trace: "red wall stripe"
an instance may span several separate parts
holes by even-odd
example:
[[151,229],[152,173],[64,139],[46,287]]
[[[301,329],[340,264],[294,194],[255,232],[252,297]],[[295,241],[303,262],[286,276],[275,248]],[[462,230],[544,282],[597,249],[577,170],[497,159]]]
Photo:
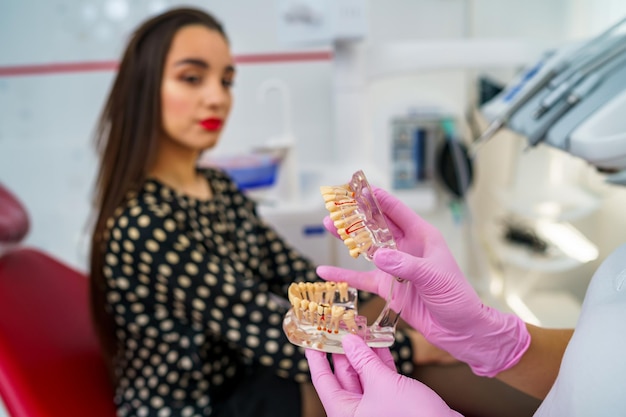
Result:
[[[84,62],[50,63],[42,64],[7,66],[0,66],[0,77],[8,77],[38,75],[99,71],[113,71],[117,69],[118,65],[118,61],[88,61]],[[326,61],[332,59],[332,52],[328,51],[317,51],[315,52],[277,53],[259,54],[247,54],[237,55],[234,57],[236,64],[257,64],[280,63],[287,63],[313,61]]]
[[95,61],[91,62],[57,63],[10,66],[0,67],[0,76],[4,77],[53,74],[75,72],[105,71],[116,70],[118,65],[117,61]]
[[298,62],[309,61],[326,61],[332,59],[332,52],[328,51],[321,51],[317,52],[308,52],[286,53],[258,54],[236,55],[234,58],[236,63],[241,64],[253,64],[276,63]]

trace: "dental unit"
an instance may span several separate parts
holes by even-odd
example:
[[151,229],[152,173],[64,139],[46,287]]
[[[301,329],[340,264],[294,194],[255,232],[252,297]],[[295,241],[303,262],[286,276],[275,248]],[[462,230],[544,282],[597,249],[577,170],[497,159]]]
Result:
[[[626,142],[622,140],[626,134],[626,120],[623,116],[626,108],[626,17],[596,37],[580,45],[563,47],[549,54],[519,76],[500,93],[480,109],[489,124],[479,138],[472,143],[473,153],[504,126],[525,137],[530,147],[543,143],[566,151],[587,161],[601,169],[626,169]],[[607,177],[607,182],[626,184],[626,172],[621,171]]]

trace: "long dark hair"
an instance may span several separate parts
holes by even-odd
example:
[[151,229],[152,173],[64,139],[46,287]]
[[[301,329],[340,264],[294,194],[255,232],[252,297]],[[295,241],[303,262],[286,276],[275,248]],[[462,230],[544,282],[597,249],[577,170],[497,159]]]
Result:
[[139,189],[143,183],[154,159],[157,139],[162,131],[162,123],[160,90],[165,60],[173,38],[180,28],[190,25],[201,25],[218,32],[227,40],[226,34],[220,22],[206,12],[191,8],[176,8],[151,18],[138,27],[132,35],[120,62],[118,72],[99,120],[95,134],[95,142],[100,161],[96,182],[94,204],[96,210],[91,241],[90,277],[91,307],[93,319],[107,360],[113,358],[116,348],[113,318],[105,311],[104,253],[107,243],[107,221],[113,217],[116,209],[122,206],[129,194]]

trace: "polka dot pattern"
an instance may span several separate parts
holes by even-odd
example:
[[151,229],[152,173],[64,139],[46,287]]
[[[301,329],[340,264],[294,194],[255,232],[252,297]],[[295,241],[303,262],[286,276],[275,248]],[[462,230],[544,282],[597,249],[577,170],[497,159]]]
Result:
[[115,397],[119,416],[143,415],[150,416],[210,416],[213,408],[243,377],[246,364],[256,363],[273,369],[276,375],[298,382],[310,381],[310,377],[303,350],[295,348],[288,341],[281,327],[286,308],[268,297],[268,291],[285,298],[287,289],[292,282],[318,280],[314,265],[291,248],[257,216],[254,203],[238,191],[230,179],[220,172],[207,169],[206,174],[215,196],[206,202],[183,195],[155,180],[148,180],[141,191],[126,203],[107,224],[109,240],[103,270],[107,285],[107,309],[115,318],[118,351],[113,362],[118,378]]
[[[117,326],[118,348],[114,372],[119,376],[116,395],[119,415],[172,415],[205,416],[211,414],[212,407],[242,376],[244,359],[261,363],[265,357],[287,378],[302,380],[308,379],[308,369],[283,366],[303,359],[298,351],[284,353],[276,347],[289,344],[282,332],[276,330],[276,317],[281,317],[286,312],[261,293],[268,291],[270,281],[281,296],[285,296],[284,289],[291,281],[315,278],[313,265],[297,256],[301,263],[298,267],[288,266],[289,275],[283,266],[293,251],[257,218],[253,203],[238,192],[229,179],[214,170],[206,173],[215,193],[215,198],[207,203],[181,195],[156,181],[147,181],[142,191],[108,222],[109,242],[103,270],[108,284],[107,300]],[[255,235],[254,239],[245,238],[250,233]]]

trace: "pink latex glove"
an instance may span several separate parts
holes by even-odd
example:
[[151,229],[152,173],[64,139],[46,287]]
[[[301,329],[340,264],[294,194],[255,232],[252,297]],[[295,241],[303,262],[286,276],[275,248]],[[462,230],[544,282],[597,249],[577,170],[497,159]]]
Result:
[[[400,316],[414,328],[420,331],[430,343],[448,352],[457,359],[467,363],[477,375],[492,377],[516,364],[530,345],[530,336],[523,321],[515,315],[503,313],[484,305],[457,265],[440,232],[400,201],[382,189],[375,188],[374,192],[388,221],[399,250],[380,249],[375,255],[373,260],[378,269],[373,271],[359,272],[328,266],[319,266],[317,272],[324,280],[343,281],[356,288],[386,297],[393,276],[408,280],[407,300]],[[333,223],[328,217],[323,222],[331,232],[336,233]],[[394,294],[391,305],[397,311],[399,296]]]
[[371,350],[360,337],[353,335],[346,335],[342,342],[346,355],[333,354],[334,374],[331,369],[325,353],[309,349],[305,350],[315,388],[326,411],[328,417],[400,417],[449,417],[461,415],[453,410],[430,388],[418,381],[401,375],[396,372],[392,356],[388,348]]

